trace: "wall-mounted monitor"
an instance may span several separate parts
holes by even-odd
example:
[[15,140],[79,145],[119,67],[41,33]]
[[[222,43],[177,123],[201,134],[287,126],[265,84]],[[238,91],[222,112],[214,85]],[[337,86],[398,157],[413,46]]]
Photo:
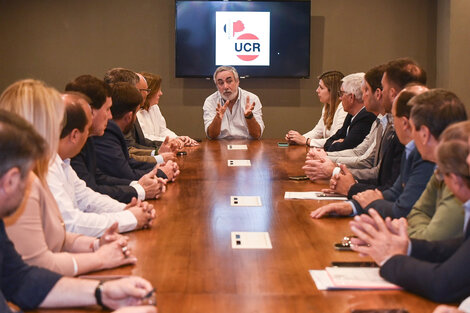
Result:
[[176,0],[176,77],[211,77],[216,68],[221,65],[233,65],[242,77],[308,77],[310,68],[310,1],[202,1]]

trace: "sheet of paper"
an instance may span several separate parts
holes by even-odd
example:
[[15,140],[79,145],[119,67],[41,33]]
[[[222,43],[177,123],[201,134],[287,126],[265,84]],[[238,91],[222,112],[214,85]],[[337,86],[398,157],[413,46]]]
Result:
[[385,280],[379,275],[379,268],[353,267],[327,267],[326,270],[333,284],[333,288],[342,289],[401,289],[400,287]]
[[232,249],[272,249],[272,245],[270,239],[269,232],[238,232],[236,231],[231,233]]
[[249,160],[228,160],[228,166],[251,166],[251,161]]
[[312,278],[313,279],[318,290],[327,290],[332,287],[333,287],[333,285],[329,276],[326,270],[309,270],[309,272]]
[[227,145],[227,149],[230,150],[247,150],[247,145]]
[[261,200],[259,196],[231,196],[230,203],[231,201],[231,206],[261,206]]
[[347,197],[343,196],[333,196],[319,191],[297,192],[290,192],[286,191],[285,194],[284,198],[287,199],[297,199],[318,200],[336,200],[340,201],[343,200],[347,200]]

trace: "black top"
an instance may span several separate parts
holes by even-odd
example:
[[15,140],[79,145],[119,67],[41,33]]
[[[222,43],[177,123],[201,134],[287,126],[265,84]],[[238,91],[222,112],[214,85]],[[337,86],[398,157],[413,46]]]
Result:
[[138,197],[136,189],[128,185],[132,182],[132,180],[119,178],[104,174],[101,170],[97,168],[94,141],[94,137],[90,137],[78,155],[71,159],[71,165],[80,179],[84,180],[88,187],[97,192],[108,195],[113,198],[121,202],[129,203],[133,197]]
[[16,251],[12,243],[7,236],[5,230],[3,220],[0,220],[0,286],[1,290],[0,297],[0,312],[13,312],[8,306],[6,301],[10,301],[24,310],[29,310],[37,308],[42,302],[57,282],[62,277],[61,275],[42,268],[27,265]]
[[[137,161],[129,157],[128,148],[123,133],[117,124],[112,120],[110,120],[105,131],[103,136],[94,138],[97,167],[104,173],[111,176],[123,178],[131,180],[137,180],[154,168],[155,164],[146,162]],[[163,172],[159,170],[158,176],[166,178]]]
[[[368,134],[372,125],[376,119],[376,115],[367,111],[364,106],[356,115],[354,120],[352,114],[347,114],[342,127],[333,135],[328,139],[324,145],[324,150],[329,152],[350,149],[354,148],[361,143]],[[339,139],[345,139],[341,142],[333,143],[335,141]]]

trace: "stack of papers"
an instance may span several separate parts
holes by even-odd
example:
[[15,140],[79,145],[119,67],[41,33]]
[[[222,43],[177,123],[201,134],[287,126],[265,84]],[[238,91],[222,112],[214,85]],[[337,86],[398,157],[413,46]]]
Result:
[[287,199],[298,199],[319,200],[336,200],[340,201],[343,200],[347,200],[347,197],[341,195],[335,194],[329,194],[317,191],[311,191],[307,192],[285,192],[285,194],[284,198]]
[[402,288],[385,280],[379,275],[379,268],[353,267],[328,267],[324,270],[311,270],[309,271],[316,285],[318,290],[362,289],[366,290],[375,289],[385,290],[387,289],[394,290]]

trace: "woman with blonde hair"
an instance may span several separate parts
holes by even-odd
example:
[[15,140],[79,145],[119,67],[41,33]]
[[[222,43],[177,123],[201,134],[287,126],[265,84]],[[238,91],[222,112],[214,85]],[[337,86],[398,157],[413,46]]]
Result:
[[180,139],[184,144],[184,146],[195,146],[199,144],[196,141],[187,136],[179,136],[166,127],[166,121],[161,112],[158,104],[160,98],[163,94],[161,88],[161,83],[162,81],[161,76],[146,72],[142,72],[141,74],[146,80],[150,91],[141,109],[137,114],[138,119],[145,137],[151,140],[164,141],[167,136],[171,139],[176,138]]
[[57,153],[60,134],[64,117],[64,105],[60,93],[40,81],[29,79],[16,82],[8,87],[0,96],[0,108],[17,114],[31,123],[48,144],[47,153],[35,163],[32,173],[28,179],[28,187],[23,202],[13,215],[5,219],[6,230],[9,237],[13,242],[17,251],[22,255],[24,261],[31,265],[43,267],[67,276],[73,276],[87,272],[111,268],[130,263],[135,263],[136,259],[130,256],[130,252],[127,247],[127,238],[116,233],[117,223],[108,229],[100,239],[66,232],[62,217],[57,204],[47,185],[46,177],[50,160]]
[[302,135],[298,131],[291,130],[286,134],[285,139],[290,143],[310,146],[315,147],[323,147],[327,139],[338,131],[343,125],[344,120],[347,115],[342,106],[339,93],[342,82],[341,81],[344,76],[340,71],[329,71],[322,74],[318,77],[319,83],[316,92],[319,99],[323,105],[321,117],[314,129]]

